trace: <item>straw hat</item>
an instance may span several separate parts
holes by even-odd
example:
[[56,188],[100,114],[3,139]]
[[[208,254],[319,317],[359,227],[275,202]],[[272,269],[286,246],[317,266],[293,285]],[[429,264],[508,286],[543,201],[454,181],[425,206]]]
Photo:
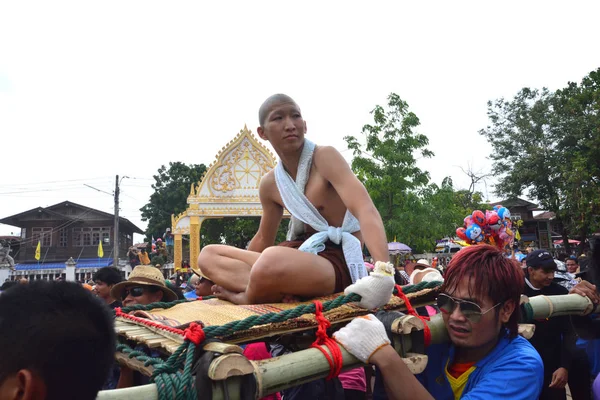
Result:
[[169,302],[177,299],[177,295],[166,286],[164,277],[158,268],[148,265],[138,265],[133,270],[128,279],[128,280],[118,283],[111,288],[111,298],[120,299],[123,288],[140,285],[143,286],[157,286],[163,293],[163,301]]
[[210,280],[208,279],[210,278],[205,277],[207,276],[203,274],[201,270],[198,266],[194,267],[195,266],[190,266],[191,269],[193,273],[194,273],[200,277],[204,279]]
[[431,268],[427,268],[422,270],[416,269],[410,274],[409,284],[413,284],[425,281],[429,282],[430,281],[442,281],[443,283],[444,279],[441,274],[437,269]]

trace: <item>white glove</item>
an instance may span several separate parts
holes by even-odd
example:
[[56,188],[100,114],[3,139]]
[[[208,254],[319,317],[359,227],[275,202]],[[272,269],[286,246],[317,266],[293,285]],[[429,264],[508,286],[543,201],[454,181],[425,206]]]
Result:
[[350,353],[363,362],[368,364],[371,357],[376,351],[390,343],[383,324],[372,314],[361,317],[358,317],[351,321],[350,323],[333,334],[333,338],[345,348]]
[[359,294],[362,298],[359,304],[362,308],[372,310],[387,304],[392,296],[395,283],[393,274],[395,269],[391,263],[376,261],[374,270],[369,276],[361,278],[355,283],[347,287],[344,292],[345,295],[352,293]]

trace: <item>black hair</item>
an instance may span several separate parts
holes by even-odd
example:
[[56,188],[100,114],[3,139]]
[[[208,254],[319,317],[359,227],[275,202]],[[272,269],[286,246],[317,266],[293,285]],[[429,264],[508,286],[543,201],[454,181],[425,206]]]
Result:
[[292,103],[296,104],[294,100],[290,96],[283,94],[274,94],[265,100],[259,109],[259,123],[261,127],[263,127],[267,117],[272,108],[275,104],[288,103]]
[[113,267],[103,267],[94,274],[92,279],[95,281],[97,280],[102,282],[108,285],[113,285],[118,283],[123,280],[121,273],[117,268]]
[[107,377],[110,367],[114,362],[115,338],[113,318],[108,307],[84,288],[72,282],[37,281],[24,285],[20,285],[0,294],[0,337],[2,341],[0,348],[0,383],[20,370],[27,369],[39,375],[46,385],[46,399],[95,399]]
[[0,291],[5,291],[12,287],[13,287],[19,284],[17,281],[5,281],[0,288]]

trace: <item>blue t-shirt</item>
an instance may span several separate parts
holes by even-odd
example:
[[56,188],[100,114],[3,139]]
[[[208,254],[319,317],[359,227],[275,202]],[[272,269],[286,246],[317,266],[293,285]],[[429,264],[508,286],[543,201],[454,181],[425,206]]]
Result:
[[[541,392],[543,381],[543,363],[538,353],[526,339],[519,336],[512,340],[503,337],[491,352],[481,360],[475,364],[475,370],[470,374],[461,398],[465,400],[484,400],[500,398],[515,400],[537,399]],[[416,376],[433,397],[438,400],[454,400],[454,395],[444,372],[447,362],[451,363],[454,357],[454,346],[447,344],[433,345],[428,348],[428,362],[425,371]]]

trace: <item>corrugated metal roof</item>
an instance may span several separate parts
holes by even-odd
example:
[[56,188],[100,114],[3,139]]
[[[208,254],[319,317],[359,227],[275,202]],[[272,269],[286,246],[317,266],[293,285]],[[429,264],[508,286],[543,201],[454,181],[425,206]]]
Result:
[[[38,270],[61,269],[65,269],[65,262],[43,263],[20,263],[15,265],[16,270]],[[97,258],[93,259],[81,259],[76,263],[76,268],[100,268],[112,265],[114,259],[102,258]]]

